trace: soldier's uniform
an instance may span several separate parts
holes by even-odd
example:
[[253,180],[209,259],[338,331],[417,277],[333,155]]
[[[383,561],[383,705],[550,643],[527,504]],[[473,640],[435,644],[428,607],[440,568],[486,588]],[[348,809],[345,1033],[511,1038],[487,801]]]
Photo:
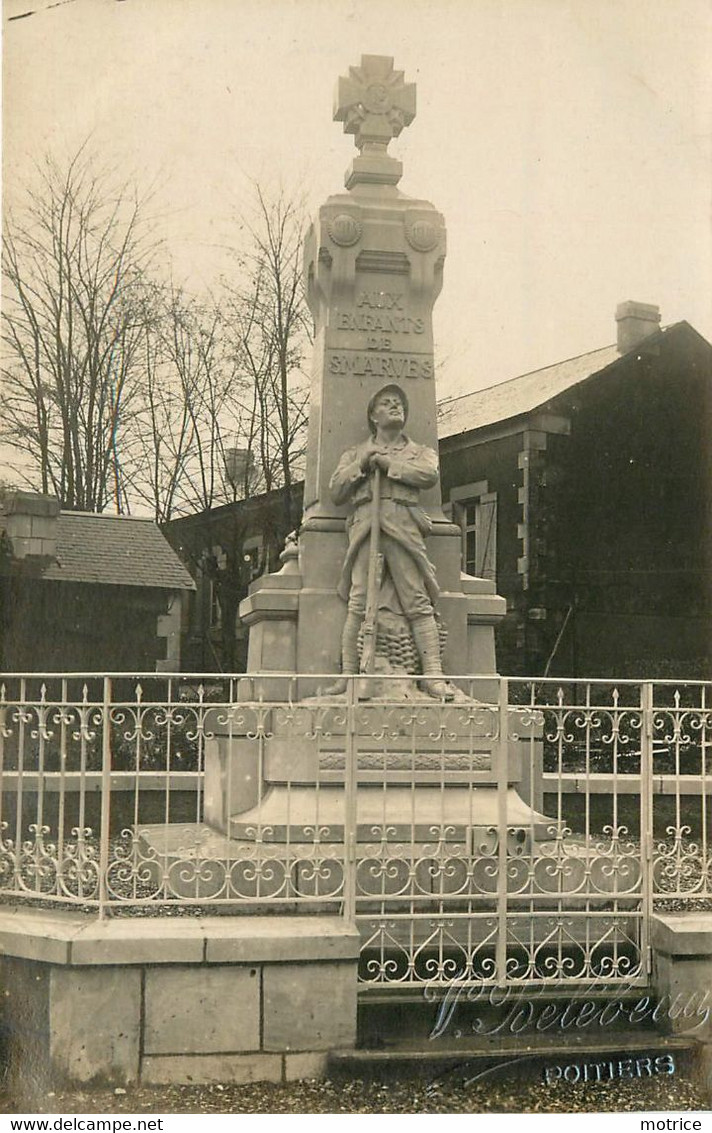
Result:
[[[438,477],[438,465],[436,453],[427,446],[418,445],[402,434],[397,443],[382,449],[390,461],[388,474],[381,474],[380,545],[402,612],[410,620],[432,614],[439,591],[434,568],[427,555],[424,536],[431,531],[431,521],[418,503],[419,490],[434,485]],[[337,591],[348,604],[349,610],[362,616],[365,612],[371,518],[372,477],[362,471],[362,460],[369,446],[366,442],[344,453],[330,481],[330,491],[336,504],[348,503],[350,510],[346,523],[348,547]]]
[[[372,523],[373,474],[368,463],[374,452],[387,457],[388,469],[380,472],[379,544],[387,569],[378,603],[406,616],[409,622],[422,667],[421,687],[431,695],[451,700],[455,693],[443,678],[438,627],[434,615],[434,605],[439,592],[434,568],[427,555],[425,536],[431,531],[431,521],[419,504],[419,491],[434,485],[438,478],[437,454],[427,446],[415,444],[402,432],[391,442],[365,442],[344,452],[330,480],[330,492],[335,503],[348,505],[349,511],[346,523],[348,547],[336,592],[349,604],[342,636],[342,673],[355,674],[359,670],[358,635],[366,608],[370,538]],[[367,417],[373,436],[378,436],[370,413],[383,393],[397,394],[403,407],[403,420],[407,417],[408,403],[404,392],[397,386],[386,386],[375,395],[369,404]],[[347,684],[341,680],[328,691],[343,692]]]

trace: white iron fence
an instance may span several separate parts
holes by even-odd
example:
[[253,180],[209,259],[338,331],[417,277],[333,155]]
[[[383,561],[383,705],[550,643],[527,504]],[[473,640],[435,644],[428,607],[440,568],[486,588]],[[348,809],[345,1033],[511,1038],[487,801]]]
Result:
[[632,682],[457,678],[460,694],[452,704],[420,698],[409,679],[398,697],[366,699],[363,679],[351,678],[346,695],[297,698],[297,679],[274,678],[275,700],[255,700],[250,678],[191,675],[6,675],[0,687],[0,900],[90,908],[101,914],[319,912],[355,917],[363,934],[361,977],[364,987],[434,983],[647,982],[651,909],[693,910],[712,906],[711,799],[712,685],[701,682]]

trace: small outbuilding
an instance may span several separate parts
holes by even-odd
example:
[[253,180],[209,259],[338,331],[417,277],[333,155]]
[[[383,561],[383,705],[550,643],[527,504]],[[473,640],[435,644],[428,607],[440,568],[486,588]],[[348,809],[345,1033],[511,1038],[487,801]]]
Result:
[[4,671],[50,671],[73,672],[106,671],[177,671],[180,667],[180,645],[185,600],[196,584],[156,524],[149,519],[61,510],[56,497],[20,491],[6,492],[0,508],[0,663]]

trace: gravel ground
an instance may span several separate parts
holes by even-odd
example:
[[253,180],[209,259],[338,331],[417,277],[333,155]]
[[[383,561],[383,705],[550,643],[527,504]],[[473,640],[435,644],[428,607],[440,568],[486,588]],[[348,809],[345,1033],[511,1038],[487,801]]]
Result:
[[279,1085],[264,1083],[248,1085],[177,1086],[158,1088],[130,1088],[125,1091],[103,1090],[16,1095],[0,1094],[0,1113],[110,1114],[119,1113],[241,1113],[245,1114],[370,1113],[395,1114],[640,1112],[708,1110],[703,1094],[686,1075],[646,1080],[624,1080],[576,1085],[561,1082],[545,1087],[539,1074],[530,1078],[474,1083],[426,1083],[401,1080],[386,1083],[358,1080],[310,1080]]

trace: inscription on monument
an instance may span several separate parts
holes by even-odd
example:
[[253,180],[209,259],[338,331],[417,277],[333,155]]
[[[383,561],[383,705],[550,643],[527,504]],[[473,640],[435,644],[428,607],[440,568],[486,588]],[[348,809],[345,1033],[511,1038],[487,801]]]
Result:
[[[415,111],[415,90],[393,66],[392,58],[365,56],[339,85],[334,115],[355,138],[358,152],[346,177],[347,194],[340,192],[326,200],[308,233],[305,248],[305,275],[309,304],[317,332],[305,484],[305,522],[328,517],[343,520],[343,505],[334,503],[329,487],[330,477],[343,452],[353,443],[351,398],[370,396],[380,387],[394,382],[407,392],[415,435],[430,447],[437,446],[432,308],[442,285],[446,240],[443,218],[429,202],[392,191],[401,177],[402,163],[387,153],[388,143],[411,121]],[[435,484],[422,490],[422,505],[442,523],[439,487]]]
[[353,308],[335,310],[332,326],[335,331],[349,336],[345,342],[341,338],[333,345],[342,347],[343,353],[333,354],[330,363],[330,372],[334,374],[358,373],[390,378],[433,377],[432,362],[425,358],[403,357],[391,359],[390,363],[381,359],[373,359],[367,366],[362,351],[382,353],[392,351],[402,355],[416,351],[420,354],[423,348],[416,336],[423,336],[427,330],[424,317],[409,312],[404,292],[361,290],[357,295]]
[[391,380],[409,378],[433,378],[433,358],[425,355],[415,357],[402,354],[371,353],[348,350],[331,351],[329,357],[328,372],[334,375],[372,376]]
[[425,328],[424,319],[420,317],[414,318],[404,314],[390,314],[374,313],[366,311],[340,311],[337,316],[336,325],[338,330],[369,332],[384,332],[388,334],[422,334]]
[[374,309],[394,309],[403,310],[403,306],[404,296],[402,292],[368,291],[361,291],[358,296],[356,302],[356,307],[364,307]]

